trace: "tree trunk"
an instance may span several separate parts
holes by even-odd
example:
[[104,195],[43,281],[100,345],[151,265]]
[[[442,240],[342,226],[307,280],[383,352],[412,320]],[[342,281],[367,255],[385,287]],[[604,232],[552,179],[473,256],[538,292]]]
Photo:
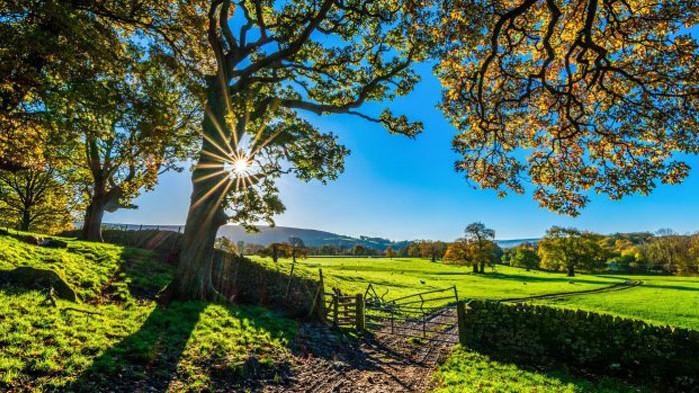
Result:
[[29,209],[24,209],[22,213],[22,219],[21,226],[20,230],[25,231],[29,231],[29,229],[31,221],[30,213]]
[[218,229],[227,222],[223,204],[224,198],[233,181],[222,170],[224,162],[221,158],[232,153],[220,151],[219,147],[227,146],[228,142],[224,140],[222,135],[231,135],[227,128],[220,129],[216,127],[226,127],[226,109],[223,95],[225,91],[221,89],[218,78],[209,77],[207,106],[202,126],[204,137],[197,165],[193,171],[192,178],[193,187],[178,265],[173,279],[161,298],[161,302],[167,303],[173,300],[214,300],[216,292],[213,287],[211,276],[213,248]]
[[485,273],[485,264],[486,263],[482,262],[480,264],[480,273]]
[[567,276],[570,277],[574,277],[575,275],[575,270],[574,266],[568,266],[568,271]]
[[104,197],[97,195],[92,197],[86,211],[83,226],[81,232],[80,239],[82,240],[96,242],[103,242],[101,230],[102,222],[104,214]]
[[478,273],[478,264],[474,264],[472,265],[473,269],[473,273]]

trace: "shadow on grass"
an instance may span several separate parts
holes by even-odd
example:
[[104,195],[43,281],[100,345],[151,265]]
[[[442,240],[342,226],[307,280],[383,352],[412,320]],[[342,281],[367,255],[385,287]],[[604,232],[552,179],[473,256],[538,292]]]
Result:
[[[480,274],[479,277],[492,279],[513,280],[515,281],[530,282],[552,283],[557,282],[573,282],[571,285],[585,283],[585,284],[608,285],[618,284],[617,282],[589,279],[580,279],[576,277],[569,277],[565,276],[555,277],[542,277],[522,275],[517,275],[497,273]],[[623,282],[621,277],[619,283]]]
[[189,302],[187,303],[174,303],[168,308],[156,307],[138,331],[130,335],[95,359],[92,365],[69,387],[67,391],[86,392],[117,391],[142,391],[165,392],[176,373],[177,365],[190,337],[206,305],[200,302]]

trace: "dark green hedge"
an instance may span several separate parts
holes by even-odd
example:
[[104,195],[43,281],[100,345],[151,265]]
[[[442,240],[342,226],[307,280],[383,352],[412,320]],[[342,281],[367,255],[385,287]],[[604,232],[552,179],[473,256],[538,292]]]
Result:
[[665,391],[699,392],[699,331],[650,325],[642,321],[621,318],[596,313],[522,304],[510,305],[494,302],[470,301],[463,323],[463,341],[469,347],[504,358],[529,364],[566,366],[575,370],[618,377],[655,386]]

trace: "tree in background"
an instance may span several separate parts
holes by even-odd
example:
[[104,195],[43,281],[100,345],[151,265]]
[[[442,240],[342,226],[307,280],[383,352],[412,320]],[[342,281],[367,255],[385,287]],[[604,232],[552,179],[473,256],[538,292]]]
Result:
[[538,254],[541,260],[541,266],[548,269],[566,271],[569,277],[575,276],[576,269],[589,269],[595,265],[595,261],[599,260],[602,253],[598,237],[586,232],[582,232],[574,228],[551,227],[547,232],[545,236],[538,243]]
[[446,243],[439,241],[435,241],[423,240],[418,242],[419,252],[419,256],[423,258],[429,258],[432,262],[436,262],[437,259],[441,259],[446,251],[447,247]]
[[292,258],[294,264],[298,257],[303,259],[307,258],[307,249],[304,243],[301,238],[295,237],[289,237],[289,253]]
[[494,244],[495,231],[486,227],[483,223],[477,222],[468,225],[465,230],[465,238],[470,246],[472,255],[472,261],[480,266],[480,272],[484,273],[486,264],[492,265],[494,262],[495,242]]
[[659,230],[655,238],[644,247],[645,256],[649,263],[648,269],[655,272],[662,271],[673,274],[688,275],[699,273],[699,236],[686,236],[680,235],[669,229]]
[[77,194],[72,186],[60,181],[53,169],[41,170],[26,169],[13,172],[0,170],[0,216],[3,225],[18,228],[23,231],[29,231],[45,233],[56,233],[66,230],[71,229],[76,218],[74,213],[79,207],[79,202]]
[[[409,93],[419,79],[412,68],[413,63],[426,59],[428,38],[421,29],[429,12],[429,4],[422,1],[378,1],[366,3],[343,2],[334,0],[285,2],[212,0],[200,0],[178,5],[183,17],[177,22],[192,25],[192,31],[202,27],[200,47],[210,61],[200,69],[206,115],[202,124],[202,147],[192,176],[193,188],[180,259],[173,281],[166,292],[169,299],[209,299],[215,296],[210,277],[212,247],[218,228],[231,220],[254,231],[252,223],[263,221],[272,222],[273,216],[285,210],[274,183],[283,173],[292,173],[302,180],[333,180],[342,172],[347,149],[338,144],[334,135],[320,132],[300,116],[300,112],[323,114],[339,113],[353,115],[384,126],[389,132],[413,137],[422,130],[422,124],[410,122],[405,116],[397,116],[386,110],[377,115],[357,111],[364,103],[388,100]],[[236,28],[230,26],[234,14]]]
[[355,244],[352,248],[351,251],[351,255],[359,256],[368,254],[367,253],[367,249],[363,246],[359,244]]
[[267,257],[271,257],[274,262],[277,263],[279,258],[284,258],[290,256],[291,253],[289,244],[285,243],[270,243],[266,248],[261,251],[261,255]]
[[386,248],[385,253],[386,257],[390,258],[388,259],[393,259],[393,258],[395,255],[396,254],[392,247],[391,248],[390,246]]
[[539,263],[540,261],[535,247],[530,243],[524,243],[509,249],[509,262],[510,266],[523,267],[528,271],[531,269],[535,269],[539,267]]
[[226,237],[220,237],[216,239],[215,246],[216,249],[224,251],[228,253],[234,254],[238,254],[240,249],[228,238]]
[[697,39],[687,29],[697,24],[699,9],[694,1],[660,0],[651,2],[582,0],[562,1],[480,1],[453,0],[440,3],[444,24],[432,30],[440,44],[440,61],[435,69],[443,86],[442,110],[455,128],[461,131],[453,140],[454,149],[464,157],[455,164],[457,169],[482,187],[494,189],[501,196],[511,192],[523,193],[525,181],[535,184],[534,197],[543,207],[575,216],[589,202],[588,189],[607,194],[614,200],[635,193],[649,194],[659,182],[672,184],[681,182],[689,174],[689,166],[681,160],[682,153],[695,154],[699,149],[699,53]]
[[246,248],[245,242],[241,240],[238,240],[236,244],[236,249],[237,249],[240,256],[243,257],[245,256]]
[[473,267],[473,272],[478,274],[478,263],[474,261],[471,245],[464,239],[457,239],[448,246],[443,259],[446,264],[451,264],[463,266],[470,265]]
[[91,79],[86,78],[77,83],[64,86],[54,94],[47,96],[47,107],[55,112],[53,119],[54,126],[75,135],[73,154],[66,154],[65,158],[73,168],[71,182],[81,184],[87,200],[84,222],[81,232],[81,239],[91,241],[102,241],[101,230],[102,220],[105,212],[113,212],[122,208],[136,208],[130,202],[143,190],[153,190],[160,174],[169,170],[180,170],[177,163],[189,157],[196,133],[194,127],[199,116],[199,108],[165,64],[165,60],[151,54],[148,59],[125,67],[115,74],[100,74]]

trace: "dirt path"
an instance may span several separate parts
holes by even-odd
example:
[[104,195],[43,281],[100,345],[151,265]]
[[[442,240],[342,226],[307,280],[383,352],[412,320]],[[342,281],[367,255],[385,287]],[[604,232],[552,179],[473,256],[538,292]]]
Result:
[[[412,340],[391,334],[389,329],[379,331],[373,337],[368,335],[357,340],[350,338],[340,339],[326,327],[308,323],[300,332],[296,343],[300,351],[296,356],[294,364],[280,385],[268,386],[264,391],[271,392],[348,392],[387,393],[410,392],[426,392],[431,385],[434,368],[448,355],[452,344],[443,342]],[[436,321],[447,320],[449,313],[454,313],[452,308],[435,315],[431,320]],[[444,337],[451,337],[457,328],[455,324],[439,335]],[[406,322],[401,327],[411,327]]]

